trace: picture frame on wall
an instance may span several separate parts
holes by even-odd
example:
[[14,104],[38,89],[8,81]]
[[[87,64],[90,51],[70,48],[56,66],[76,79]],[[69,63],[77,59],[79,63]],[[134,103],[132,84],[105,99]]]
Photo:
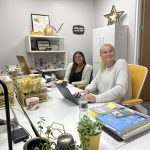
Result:
[[51,50],[50,45],[50,41],[48,40],[37,40],[36,43],[37,41],[37,46],[39,51],[46,51]]
[[50,25],[50,22],[49,15],[35,14],[31,14],[32,27],[32,31],[35,32],[42,32],[43,33],[45,28],[46,28],[47,25]]

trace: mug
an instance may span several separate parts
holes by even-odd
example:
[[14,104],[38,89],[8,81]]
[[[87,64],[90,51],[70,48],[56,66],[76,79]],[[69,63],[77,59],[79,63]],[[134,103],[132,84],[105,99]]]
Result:
[[39,106],[39,97],[29,97],[31,98],[27,98],[26,101],[27,109],[30,110],[34,110],[38,108]]

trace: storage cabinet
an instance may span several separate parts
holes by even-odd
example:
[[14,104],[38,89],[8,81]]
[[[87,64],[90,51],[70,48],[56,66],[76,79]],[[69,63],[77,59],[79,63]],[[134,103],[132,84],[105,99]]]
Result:
[[128,29],[127,25],[112,25],[108,26],[99,28],[93,30],[93,75],[95,76],[99,67],[100,59],[100,47],[104,44],[111,44],[115,47],[116,51],[116,59],[126,59],[127,61],[127,29]]
[[48,74],[54,73],[58,78],[63,78],[66,69],[67,61],[67,52],[64,47],[64,41],[65,37],[57,36],[42,36],[30,35],[26,37],[26,48],[28,53],[30,64],[31,65],[33,69],[33,73],[36,72],[38,71],[36,70],[40,70]]

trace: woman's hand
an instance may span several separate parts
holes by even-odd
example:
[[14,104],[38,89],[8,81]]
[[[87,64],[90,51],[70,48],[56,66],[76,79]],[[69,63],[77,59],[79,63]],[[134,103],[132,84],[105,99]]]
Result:
[[90,94],[86,94],[85,96],[84,94],[85,99],[89,102],[94,103],[96,102],[96,97],[94,95]]
[[74,95],[74,96],[79,97],[82,95],[85,95],[90,93],[91,92],[87,89],[84,90],[80,92],[76,92]]

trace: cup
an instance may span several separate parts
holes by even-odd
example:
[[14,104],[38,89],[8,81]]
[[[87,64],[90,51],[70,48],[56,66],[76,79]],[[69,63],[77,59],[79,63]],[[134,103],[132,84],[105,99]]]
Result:
[[79,102],[79,120],[83,118],[84,116],[88,116],[88,103],[85,97],[83,96],[81,96],[78,102]]
[[39,97],[29,97],[31,98],[27,98],[26,101],[27,109],[30,110],[34,110],[38,108],[39,106]]

